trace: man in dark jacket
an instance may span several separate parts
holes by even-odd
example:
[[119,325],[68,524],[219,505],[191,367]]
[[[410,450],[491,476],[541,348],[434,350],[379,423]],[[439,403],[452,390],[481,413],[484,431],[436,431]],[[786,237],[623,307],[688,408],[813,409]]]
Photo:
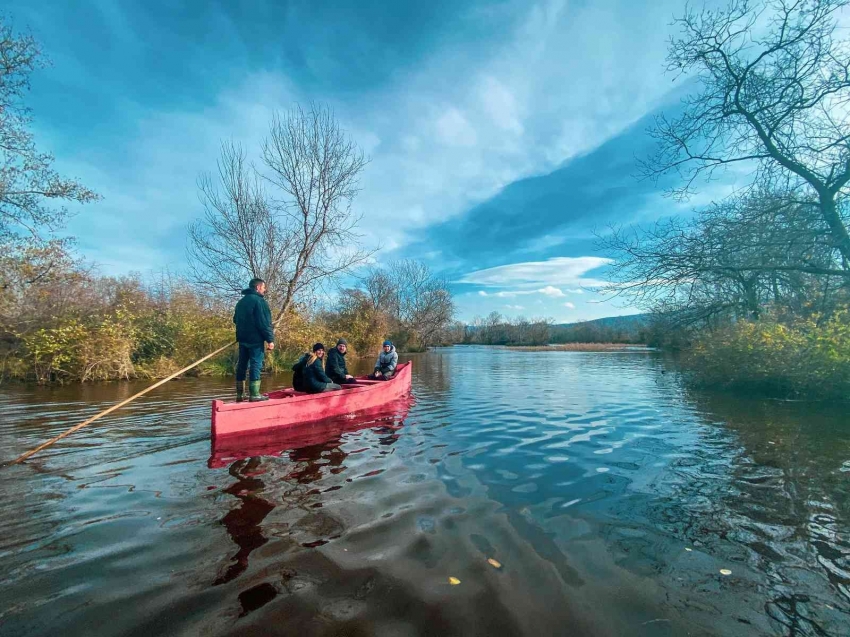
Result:
[[341,389],[340,385],[333,382],[326,374],[322,362],[325,352],[323,343],[316,343],[312,349],[315,360],[310,364],[308,364],[305,370],[305,379],[306,391],[310,393],[318,393]]
[[270,309],[264,297],[266,285],[262,279],[255,278],[250,281],[248,289],[242,291],[243,298],[236,304],[233,321],[236,326],[236,336],[239,346],[239,354],[236,370],[236,382],[237,402],[242,402],[244,395],[244,383],[248,369],[250,402],[269,400],[268,397],[260,394],[260,376],[264,359],[264,343],[268,344],[268,350],[274,349],[274,336]]
[[345,338],[340,338],[335,347],[327,352],[325,370],[328,377],[335,383],[340,384],[353,384],[357,382],[348,372],[345,360],[345,356],[347,349],[347,342]]

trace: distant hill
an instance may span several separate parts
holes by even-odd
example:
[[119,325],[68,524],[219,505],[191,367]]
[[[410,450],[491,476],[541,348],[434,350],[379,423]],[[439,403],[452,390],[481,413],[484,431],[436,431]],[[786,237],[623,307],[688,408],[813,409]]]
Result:
[[645,326],[648,322],[651,316],[649,313],[622,316],[608,317],[584,321],[579,321],[568,323],[554,324],[552,328],[573,327],[571,326],[594,324],[606,327],[633,327],[637,325]]
[[593,320],[570,323],[557,324],[550,327],[550,343],[598,342],[623,343],[645,343],[647,338],[646,329],[649,323],[650,314],[637,314],[617,317],[607,317]]

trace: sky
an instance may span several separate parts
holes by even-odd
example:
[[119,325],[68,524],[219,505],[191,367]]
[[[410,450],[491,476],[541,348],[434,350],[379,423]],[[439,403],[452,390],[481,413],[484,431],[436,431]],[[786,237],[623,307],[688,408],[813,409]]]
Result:
[[[38,146],[57,155],[56,168],[102,194],[103,200],[79,209],[67,228],[83,254],[105,274],[186,269],[186,226],[203,213],[196,184],[200,174],[214,169],[222,140],[235,140],[255,153],[273,113],[315,100],[331,106],[342,126],[370,157],[354,207],[362,217],[359,229],[366,247],[380,246],[378,264],[409,257],[420,259],[451,282],[461,321],[491,312],[568,322],[638,312],[622,300],[609,300],[594,289],[605,282],[611,255],[599,252],[594,235],[612,224],[648,223],[670,215],[687,215],[692,207],[664,197],[663,185],[637,179],[637,160],[653,148],[645,130],[659,112],[675,112],[688,83],[663,72],[671,19],[684,11],[684,0],[628,1],[398,1],[150,0],[7,0],[5,12],[16,29],[32,31],[53,65],[34,74],[30,97]],[[711,184],[699,196],[709,200],[731,186]]]

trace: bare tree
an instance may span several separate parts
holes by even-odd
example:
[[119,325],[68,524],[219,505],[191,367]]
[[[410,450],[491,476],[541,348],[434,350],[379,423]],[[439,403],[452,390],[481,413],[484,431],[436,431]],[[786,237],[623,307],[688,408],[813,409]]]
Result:
[[223,142],[221,148],[221,157],[218,161],[218,179],[216,184],[210,175],[204,175],[198,180],[205,217],[190,224],[188,251],[191,270],[195,281],[215,295],[231,295],[244,288],[249,278],[258,277],[266,279],[270,292],[269,300],[274,301],[286,283],[287,265],[296,250],[295,231],[274,208],[262,186],[261,179],[247,162],[245,150],[235,142]]
[[426,264],[413,260],[400,260],[388,264],[387,268],[372,268],[365,277],[363,285],[367,296],[374,309],[388,316],[398,337],[424,348],[438,341],[451,323],[455,313],[455,306],[446,280],[433,275]]
[[818,203],[795,200],[794,194],[751,191],[708,207],[689,221],[674,219],[660,221],[650,228],[613,228],[611,233],[600,240],[602,249],[617,256],[612,273],[613,284],[605,291],[614,296],[626,296],[637,306],[675,316],[676,323],[693,324],[720,315],[758,318],[763,308],[769,305],[785,307],[799,313],[812,309],[814,300],[827,301],[826,295],[849,285],[850,271],[843,269],[841,256],[831,239],[824,220],[811,211]]
[[276,321],[285,315],[299,295],[363,262],[371,253],[359,248],[355,227],[360,218],[350,207],[358,191],[359,176],[367,162],[365,156],[341,128],[328,108],[312,105],[306,110],[297,105],[285,114],[273,116],[268,136],[261,145],[261,170],[248,164],[244,150],[236,144],[224,143],[218,166],[218,184],[206,175],[199,182],[205,217],[191,225],[188,250],[195,280],[209,290],[221,294],[234,294],[253,276],[264,278],[269,284],[269,301],[276,310]]
[[817,202],[817,209],[843,259],[842,268],[850,268],[850,235],[839,203],[846,194],[850,175],[850,109],[850,50],[847,40],[837,40],[835,13],[847,4],[847,0],[768,0],[764,2],[733,1],[720,10],[689,11],[676,22],[683,34],[670,42],[667,69],[681,73],[695,73],[702,90],[684,99],[684,112],[676,118],[659,117],[652,132],[658,142],[658,152],[642,165],[645,175],[656,176],[673,171],[684,177],[684,184],[674,191],[681,196],[689,194],[698,178],[712,179],[717,170],[735,164],[754,165],[757,183],[805,191],[804,196]]
[[453,318],[455,309],[447,281],[433,275],[426,264],[412,260],[401,260],[390,264],[390,276],[394,282],[397,311],[400,322],[414,332],[424,348],[434,341],[437,334],[447,326]]
[[359,176],[368,161],[363,153],[341,128],[329,108],[312,104],[306,111],[297,105],[284,115],[274,115],[269,136],[262,145],[263,162],[270,172],[264,177],[286,195],[280,204],[291,222],[291,229],[296,250],[286,277],[288,281],[279,305],[279,317],[287,311],[299,291],[347,271],[366,260],[372,253],[357,249],[357,237],[354,230],[361,217],[352,211],[351,205],[359,190]]
[[68,259],[68,241],[53,239],[51,234],[62,227],[68,216],[68,210],[45,205],[50,201],[60,200],[86,203],[99,199],[98,195],[76,181],[62,177],[52,168],[54,157],[50,154],[39,151],[29,128],[32,122],[31,111],[23,102],[30,85],[30,74],[47,63],[38,44],[31,35],[16,33],[4,17],[0,15],[0,247],[3,253],[3,268],[0,272],[0,284],[4,290],[17,283],[28,283],[50,276],[57,263]]

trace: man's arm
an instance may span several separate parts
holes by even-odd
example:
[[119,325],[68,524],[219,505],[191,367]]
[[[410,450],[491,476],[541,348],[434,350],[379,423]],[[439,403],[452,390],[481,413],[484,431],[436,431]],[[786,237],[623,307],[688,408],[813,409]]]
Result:
[[265,300],[263,300],[255,306],[255,318],[258,329],[266,342],[271,344],[274,343],[274,333],[271,321],[271,313]]

